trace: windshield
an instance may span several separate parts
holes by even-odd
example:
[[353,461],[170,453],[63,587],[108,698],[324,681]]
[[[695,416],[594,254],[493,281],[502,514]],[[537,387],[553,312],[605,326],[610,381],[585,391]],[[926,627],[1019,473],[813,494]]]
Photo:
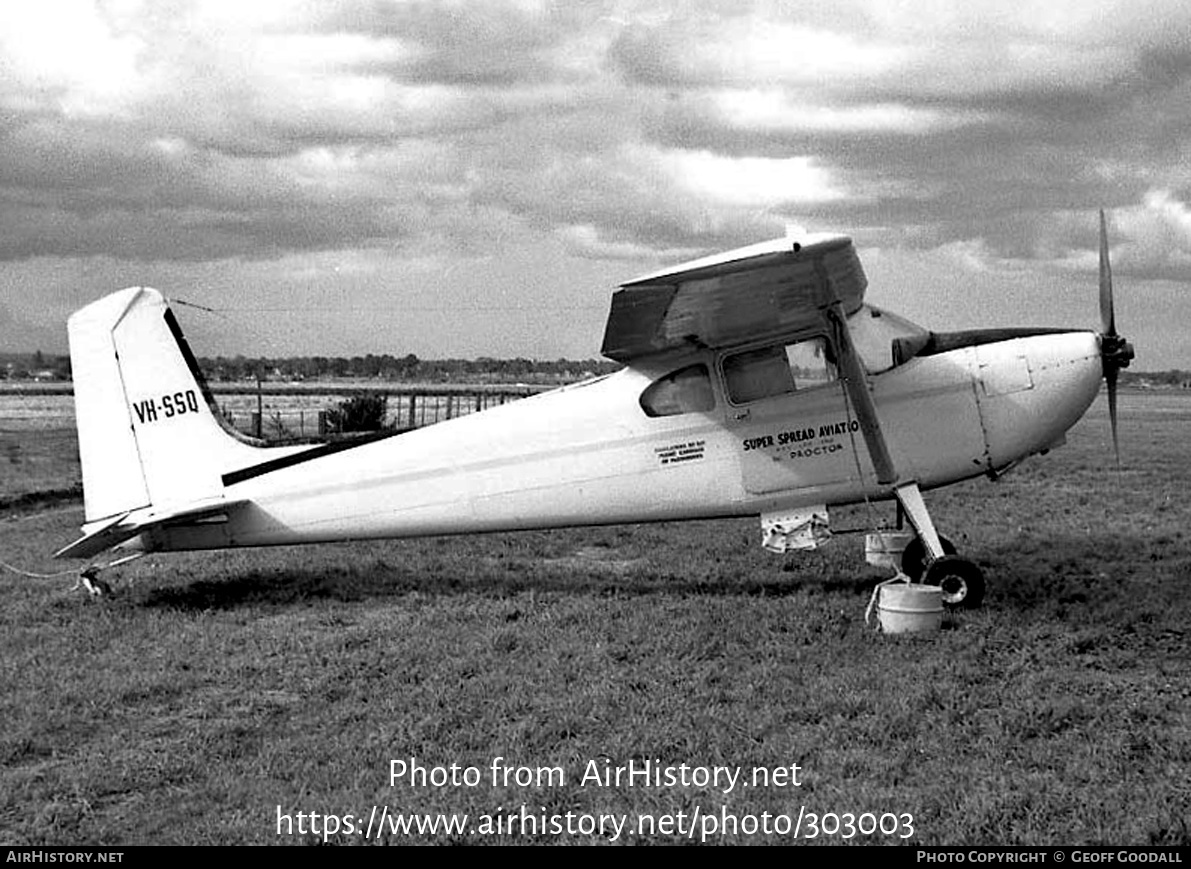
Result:
[[869,305],[864,305],[848,318],[848,326],[853,344],[866,369],[871,373],[884,371],[911,358],[914,352],[930,339],[929,331],[901,317]]

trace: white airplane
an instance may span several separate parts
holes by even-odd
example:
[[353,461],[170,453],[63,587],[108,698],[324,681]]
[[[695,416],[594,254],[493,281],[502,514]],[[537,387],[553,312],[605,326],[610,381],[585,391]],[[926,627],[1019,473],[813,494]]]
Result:
[[85,501],[83,536],[56,555],[87,559],[116,546],[119,554],[457,534],[759,515],[764,545],[777,550],[813,545],[824,536],[829,506],[893,498],[917,535],[902,555],[903,570],[915,580],[942,586],[948,605],[977,606],[985,592],[982,572],[938,535],[920,492],[983,474],[996,477],[1024,458],[1056,446],[1093,401],[1105,376],[1116,441],[1116,379],[1134,353],[1115,329],[1104,217],[1101,212],[1101,332],[1032,328],[934,333],[864,302],[866,279],[850,238],[830,234],[780,239],[681,264],[631,281],[614,294],[601,352],[625,366],[618,372],[428,427],[363,442],[267,447],[251,444],[224,424],[167,302],[157,290],[134,287],[109,295],[76,312],[68,322]]

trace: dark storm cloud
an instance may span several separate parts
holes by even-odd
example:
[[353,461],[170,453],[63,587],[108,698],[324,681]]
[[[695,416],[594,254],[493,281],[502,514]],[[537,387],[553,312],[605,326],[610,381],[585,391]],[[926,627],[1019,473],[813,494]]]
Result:
[[30,256],[111,254],[119,257],[186,260],[240,256],[265,256],[289,250],[314,250],[404,235],[404,222],[387,215],[388,200],[363,193],[341,201],[319,189],[305,189],[292,177],[255,158],[233,158],[178,142],[151,142],[121,124],[99,123],[91,125],[38,124],[8,138],[7,158],[0,166],[0,201],[10,218],[8,230],[0,238],[0,256],[17,259]]
[[[664,147],[702,148],[726,155],[777,158],[794,154],[821,154],[853,197],[819,205],[816,214],[856,225],[898,226],[896,240],[918,247],[931,247],[963,239],[981,238],[994,255],[1009,258],[1048,258],[1067,251],[1067,243],[1087,243],[1087,237],[1072,238],[1064,233],[1065,213],[1136,205],[1151,189],[1181,175],[1191,126],[1188,50],[1175,46],[1139,48],[1118,73],[1105,82],[1052,83],[1032,80],[987,89],[974,81],[971,92],[943,93],[893,81],[881,82],[864,96],[845,83],[831,105],[842,111],[874,103],[937,117],[938,123],[919,128],[826,129],[798,124],[797,113],[806,89],[796,84],[786,88],[792,117],[789,125],[745,126],[724,114],[710,97],[723,89],[706,87],[693,71],[672,69],[667,51],[640,35],[617,47],[637,80],[664,84],[669,97],[651,105],[642,122],[643,136]],[[1145,276],[1170,276],[1165,266]],[[808,114],[816,108],[813,96],[806,101]]]

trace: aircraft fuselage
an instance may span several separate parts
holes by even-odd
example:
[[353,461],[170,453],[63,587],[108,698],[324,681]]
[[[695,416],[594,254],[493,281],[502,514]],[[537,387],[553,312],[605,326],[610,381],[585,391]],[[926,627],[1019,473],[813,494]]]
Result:
[[[754,401],[732,400],[724,376],[725,352],[695,348],[642,359],[616,373],[475,414],[325,455],[262,450],[259,462],[225,468],[226,521],[154,527],[137,544],[148,550],[221,548],[387,537],[405,537],[750,515],[820,504],[843,504],[890,496],[889,486],[878,483],[857,418],[840,380]],[[1059,442],[1097,396],[1102,370],[1099,340],[1094,332],[1065,332],[978,343],[915,358],[868,378],[888,447],[901,476],[927,488],[997,471]],[[659,416],[646,415],[640,397],[658,379],[691,366],[707,367],[714,401],[710,409]]]

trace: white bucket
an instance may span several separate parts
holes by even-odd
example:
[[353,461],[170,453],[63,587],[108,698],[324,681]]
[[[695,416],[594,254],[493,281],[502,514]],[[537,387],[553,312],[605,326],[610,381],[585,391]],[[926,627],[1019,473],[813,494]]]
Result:
[[885,633],[926,633],[938,631],[941,627],[943,614],[942,589],[934,586],[897,582],[881,585],[878,606],[879,623]]
[[896,531],[868,533],[866,537],[865,557],[867,563],[877,567],[899,569],[901,565],[901,557],[906,547],[915,537],[913,532]]

